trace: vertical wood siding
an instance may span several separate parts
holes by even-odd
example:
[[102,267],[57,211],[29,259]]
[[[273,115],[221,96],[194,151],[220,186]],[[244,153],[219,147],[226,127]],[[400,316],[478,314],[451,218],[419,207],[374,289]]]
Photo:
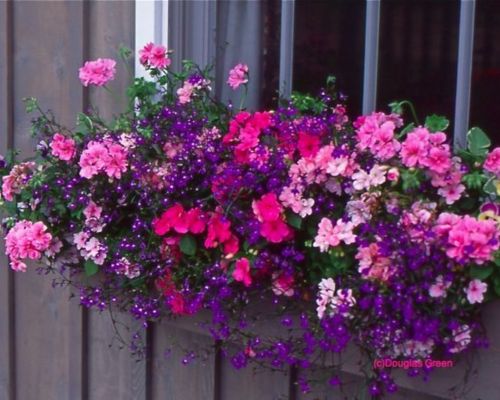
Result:
[[[283,373],[246,369],[237,372],[219,353],[210,353],[202,360],[187,366],[182,365],[184,350],[193,346],[214,347],[212,339],[190,322],[159,324],[148,329],[149,358],[139,362],[112,340],[114,331],[108,315],[80,309],[75,298],[69,301],[70,289],[53,289],[51,276],[39,276],[32,267],[27,273],[15,275],[9,270],[2,246],[0,255],[0,400],[286,400],[312,400],[355,399],[364,385],[355,366],[342,375],[349,384],[344,395],[325,386],[312,394],[303,395],[293,383],[298,371]],[[77,70],[85,60],[100,57],[118,58],[119,44],[134,48],[134,2],[130,1],[30,1],[0,1],[0,151],[3,155],[9,149],[18,148],[22,157],[31,155],[34,144],[29,133],[29,116],[25,114],[21,98],[29,96],[37,97],[42,107],[53,110],[63,123],[73,127],[76,113],[88,108],[89,104],[96,105],[103,116],[110,116],[124,107],[124,99],[113,98],[107,91],[83,89],[77,78]],[[500,358],[500,320],[495,318],[498,302],[487,309],[487,324],[492,336],[492,350],[481,352],[482,367],[477,371],[473,392],[474,398],[496,399],[500,390],[500,383],[496,376]],[[422,385],[420,381],[400,378],[404,388],[393,399],[435,400],[448,398],[447,387],[461,380],[462,368],[451,371],[440,371],[432,385]],[[117,77],[110,87],[116,93],[120,93],[130,78],[125,67],[119,63]],[[122,316],[129,325],[135,322]]]

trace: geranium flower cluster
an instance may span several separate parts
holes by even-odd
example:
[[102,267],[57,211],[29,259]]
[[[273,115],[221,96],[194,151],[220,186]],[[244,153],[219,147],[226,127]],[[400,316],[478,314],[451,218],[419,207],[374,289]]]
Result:
[[[147,325],[162,318],[209,313],[202,326],[223,345],[223,352],[237,369],[254,362],[276,368],[295,367],[301,371],[296,381],[302,391],[309,391],[309,371],[324,367],[332,385],[341,387],[338,365],[321,365],[317,353],[334,360],[351,343],[362,347],[370,365],[374,358],[425,358],[437,354],[451,356],[487,343],[480,319],[480,304],[500,294],[500,148],[490,150],[489,138],[476,127],[468,133],[468,147],[455,154],[445,133],[446,119],[434,116],[421,125],[406,122],[397,109],[349,119],[342,99],[328,83],[317,98],[296,94],[272,110],[251,111],[217,102],[211,92],[209,74],[192,63],[183,63],[183,70],[172,73],[166,47],[149,43],[140,51],[140,60],[157,84],[138,77],[129,91],[131,107],[110,124],[103,123],[100,116],[88,113],[78,120],[87,121],[70,132],[42,114],[33,125],[39,144],[37,161],[17,164],[0,159],[6,251],[14,270],[25,271],[27,258],[45,263],[79,288],[82,306],[120,309]],[[87,62],[80,72],[84,84],[104,85],[114,74],[114,62]],[[398,389],[388,370],[370,370],[367,388],[373,398]],[[270,302],[265,308],[283,336],[265,334],[257,326],[262,315],[253,311],[257,302]],[[240,63],[230,73],[227,82],[234,90],[248,83],[249,67]],[[409,371],[410,375],[428,374],[426,369]]]

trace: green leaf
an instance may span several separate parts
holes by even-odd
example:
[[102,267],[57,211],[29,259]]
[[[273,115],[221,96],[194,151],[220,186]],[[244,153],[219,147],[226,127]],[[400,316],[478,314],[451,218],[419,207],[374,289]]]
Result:
[[481,189],[486,182],[488,178],[478,171],[476,171],[472,172],[472,173],[464,175],[462,179],[466,186],[470,189],[477,190]]
[[478,161],[476,156],[475,156],[468,151],[464,149],[458,149],[457,155],[458,153],[458,155],[461,159],[470,163],[474,163],[477,161]]
[[126,46],[122,44],[121,44],[118,51],[120,56],[123,60],[125,60],[129,59],[132,55],[133,53],[131,49]]
[[476,127],[472,127],[467,134],[468,151],[476,156],[485,156],[488,151],[489,147],[491,146],[491,142],[489,138],[484,131]]
[[500,297],[500,274],[499,276],[498,274],[493,277],[493,287],[496,294],[496,295]]
[[390,107],[391,113],[393,113],[401,115],[403,112],[403,106],[404,102],[399,101],[390,102],[388,106]]
[[484,266],[480,266],[474,265],[470,270],[470,274],[471,278],[479,279],[482,280],[486,280],[493,273],[494,269],[492,265]]
[[86,135],[92,132],[94,128],[93,123],[90,117],[83,113],[78,113],[76,122],[77,128],[78,131]]
[[187,255],[193,256],[196,252],[197,244],[196,246],[196,241],[194,237],[188,234],[182,237],[179,244],[181,252]]
[[492,195],[496,196],[497,194],[496,180],[495,177],[493,177],[487,181],[484,186],[483,189],[484,192],[490,195]]
[[25,104],[25,109],[27,113],[30,113],[38,109],[39,106],[38,103],[37,99],[33,97],[26,97],[28,98],[23,98],[24,106]]
[[142,277],[135,278],[130,281],[130,286],[134,288],[136,288],[144,284],[146,280],[146,276],[140,276]]
[[494,255],[494,261],[493,259],[494,264],[498,267],[500,267],[500,251],[497,251]]
[[425,126],[432,132],[437,132],[444,131],[449,125],[449,121],[447,118],[434,114],[432,115],[427,117],[425,121]]
[[397,137],[399,139],[400,139],[415,128],[415,124],[413,122],[406,125]]
[[286,214],[286,219],[288,224],[293,227],[297,229],[301,229],[302,225],[302,218],[298,215],[292,212]]
[[420,186],[419,172],[416,170],[401,170],[402,187],[405,192],[414,189],[418,189]]
[[99,267],[96,263],[91,260],[86,260],[84,264],[84,266],[85,274],[89,277],[94,275],[98,272],[99,268]]

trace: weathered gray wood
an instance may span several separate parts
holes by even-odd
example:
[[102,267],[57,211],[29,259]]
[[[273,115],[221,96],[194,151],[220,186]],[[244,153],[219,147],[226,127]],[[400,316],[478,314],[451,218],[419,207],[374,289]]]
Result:
[[[170,324],[163,323],[154,325],[153,332],[152,347],[154,351],[152,356],[151,387],[152,400],[221,400],[214,396],[215,388],[215,359],[213,351],[213,342],[210,337],[185,330]],[[186,357],[186,353],[193,350],[198,354],[198,358],[193,362],[187,365],[183,365],[182,360]]]
[[124,110],[127,104],[125,93],[126,88],[133,78],[133,70],[134,66],[132,57],[126,64],[119,58],[119,48],[123,45],[133,51],[135,39],[134,25],[135,9],[135,1],[122,1],[118,2],[108,1],[89,2],[89,40],[88,47],[90,59],[103,58],[111,58],[117,60],[115,79],[107,85],[112,93],[101,88],[90,88],[90,103],[96,106],[103,117],[107,119]]
[[[88,374],[89,400],[113,399],[120,400],[139,400],[144,398],[145,389],[142,383],[138,385],[136,381],[138,377],[134,368],[135,361],[128,348],[121,343],[117,338],[109,313],[105,311],[101,313],[92,310],[89,314],[88,335]],[[132,322],[126,315],[116,315],[119,325],[123,324],[131,326]],[[130,333],[120,328],[120,333],[125,341],[130,339]]]
[[[15,392],[14,379],[14,340],[13,311],[13,279],[4,250],[3,241],[0,247],[0,398],[5,399],[14,398]],[[1,1],[0,6],[0,154],[5,154],[12,142],[12,138],[11,91],[12,87],[10,77],[12,70],[11,48],[10,44],[11,36],[10,14],[11,8],[9,3]]]
[[[52,108],[64,123],[73,125],[75,113],[82,108],[82,91],[76,74],[81,62],[82,46],[82,18],[83,2],[13,2],[13,9],[14,87],[12,100],[14,107],[14,127],[15,135],[14,146],[21,150],[21,156],[32,155],[33,144],[29,131],[29,117],[25,113],[21,98],[29,96],[37,96],[43,108]],[[81,399],[82,385],[82,364],[81,351],[82,345],[81,314],[76,302],[68,302],[69,290],[53,290],[51,277],[41,277],[34,271],[35,267],[31,265],[28,272],[15,276],[16,379],[17,399]]]

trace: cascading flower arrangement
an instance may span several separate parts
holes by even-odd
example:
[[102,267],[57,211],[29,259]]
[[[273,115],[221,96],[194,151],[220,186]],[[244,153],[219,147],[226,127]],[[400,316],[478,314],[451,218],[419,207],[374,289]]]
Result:
[[[487,344],[481,323],[479,304],[500,295],[499,209],[500,177],[500,147],[490,151],[490,139],[477,127],[468,132],[468,148],[454,152],[445,133],[448,123],[444,117],[430,116],[423,125],[403,122],[403,107],[407,102],[393,103],[391,113],[376,112],[350,121],[341,97],[335,94],[331,78],[318,98],[295,94],[274,110],[252,112],[219,102],[212,94],[210,73],[187,61],[180,72],[170,70],[170,52],[163,46],[147,44],[138,56],[152,79],[136,78],[128,91],[131,108],[108,123],[95,112],[78,114],[78,126],[71,131],[59,125],[51,114],[43,113],[34,99],[27,100],[27,110],[42,113],[33,122],[33,132],[38,141],[36,160],[20,163],[1,159],[3,227],[11,269],[26,272],[28,259],[38,261],[79,289],[81,305],[102,310],[111,307],[130,313],[144,324],[175,316],[210,315],[200,326],[207,329],[237,369],[253,361],[278,369],[291,366],[299,371],[297,382],[305,393],[309,388],[309,372],[322,367],[330,384],[341,387],[339,356],[351,342],[361,349],[369,367],[376,358],[409,359],[444,358]],[[79,75],[83,85],[103,86],[115,76],[115,62],[107,58],[85,63]],[[370,396],[376,398],[397,389],[388,369],[365,368]],[[255,308],[262,304],[278,318],[266,320],[279,335],[257,329]],[[234,89],[248,84],[249,67],[239,63],[229,74],[228,84]],[[409,369],[410,375],[427,374],[429,368]],[[240,345],[236,353],[223,344]]]

